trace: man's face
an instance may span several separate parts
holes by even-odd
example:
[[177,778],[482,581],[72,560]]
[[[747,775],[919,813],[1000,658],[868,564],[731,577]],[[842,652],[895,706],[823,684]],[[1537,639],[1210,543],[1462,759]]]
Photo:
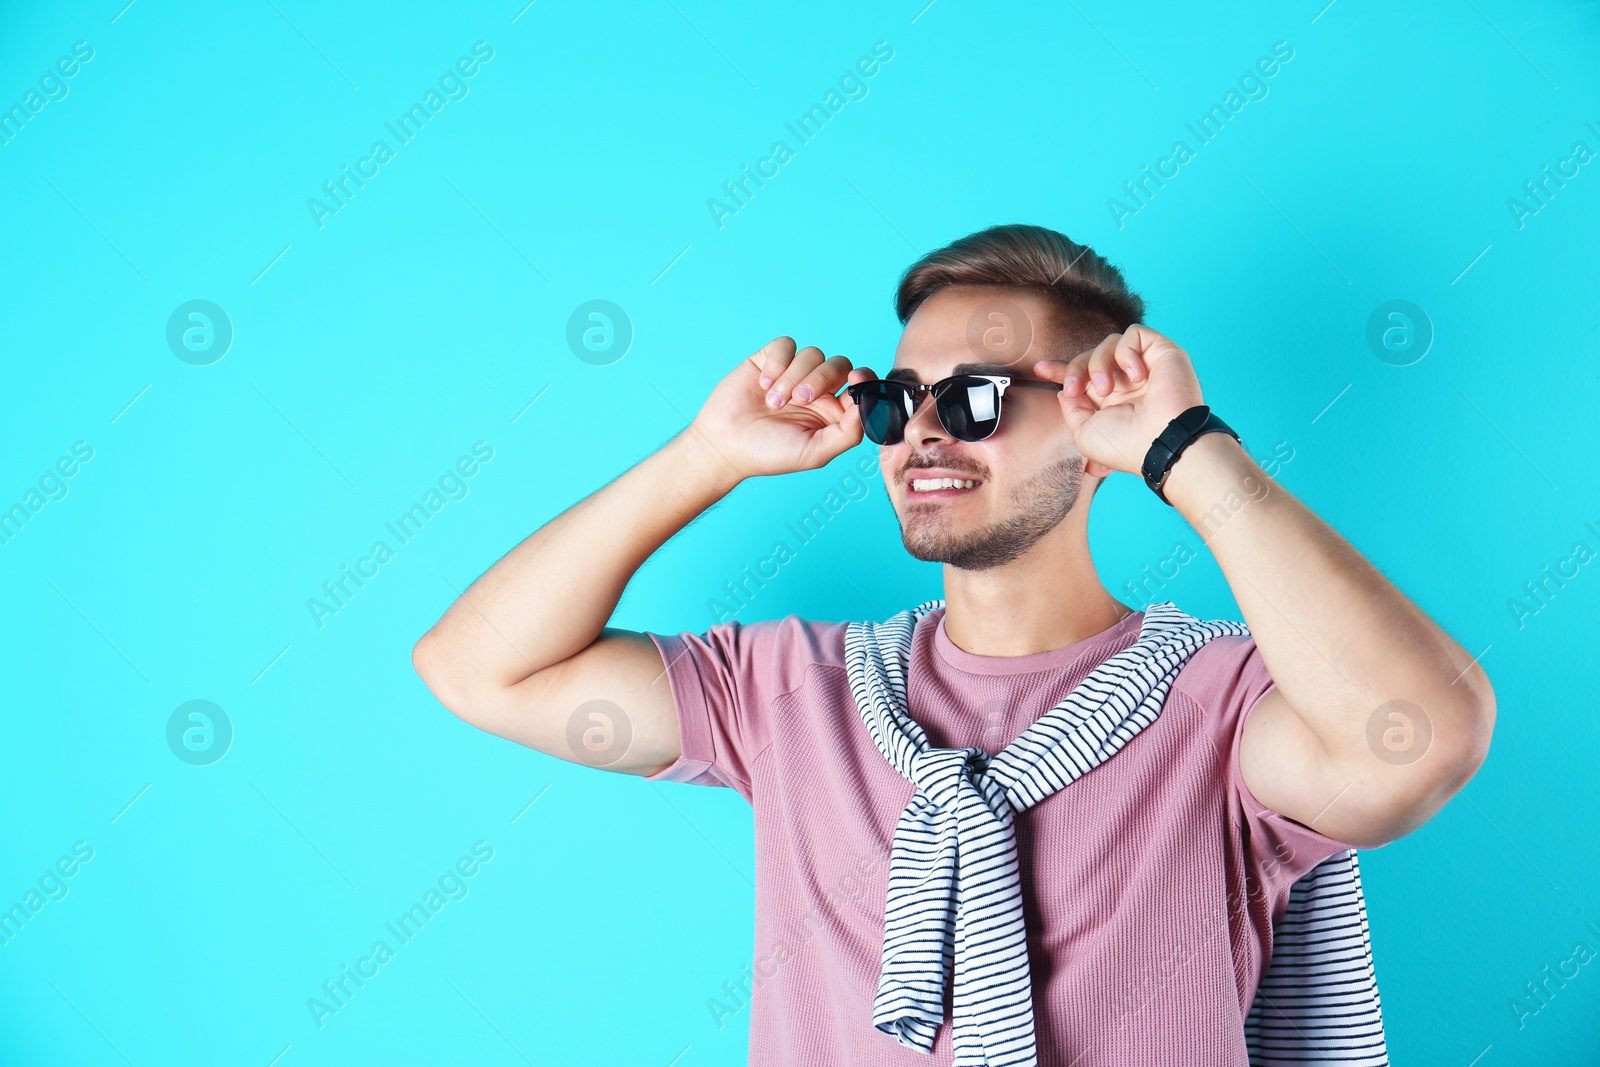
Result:
[[[999,425],[990,437],[973,443],[955,439],[941,425],[930,394],[924,394],[898,445],[880,447],[880,463],[907,551],[915,558],[972,570],[993,568],[1017,560],[1063,523],[1081,501],[1085,510],[1099,478],[1085,482],[1084,462],[1061,413],[1058,391],[1013,385],[1003,395]],[[1043,296],[1026,290],[947,286],[922,303],[905,326],[888,379],[927,384],[961,373],[994,373],[1034,379],[1033,362],[1042,358],[1071,358],[1057,336],[1051,308]],[[932,475],[977,480],[974,488],[917,492],[912,482]]]

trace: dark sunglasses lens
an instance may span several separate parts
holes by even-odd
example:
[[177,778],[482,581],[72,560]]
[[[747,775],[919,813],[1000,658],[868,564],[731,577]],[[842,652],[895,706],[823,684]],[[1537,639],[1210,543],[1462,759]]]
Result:
[[983,378],[963,376],[952,380],[937,398],[937,411],[946,430],[957,439],[965,441],[981,440],[993,434],[999,422],[999,391],[995,383]]
[[898,444],[907,419],[905,391],[891,383],[879,380],[861,384],[854,392],[859,407],[864,434],[875,444]]

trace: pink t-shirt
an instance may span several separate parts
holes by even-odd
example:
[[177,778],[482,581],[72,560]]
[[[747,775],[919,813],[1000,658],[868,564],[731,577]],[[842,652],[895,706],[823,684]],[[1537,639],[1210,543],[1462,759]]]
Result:
[[[1261,806],[1241,780],[1238,751],[1241,728],[1255,702],[1273,685],[1253,639],[1226,634],[1207,643],[1180,670],[1158,717],[1108,761],[1016,817],[1040,1067],[1123,1067],[1201,1062],[1209,1067],[1249,1067],[1243,1025],[1293,882],[1325,858],[1349,846]],[[936,1067],[952,1062],[950,1024],[942,1024],[930,1056],[902,1045],[870,1024],[880,967],[890,845],[897,822],[915,790],[878,752],[855,707],[844,662],[845,624],[789,616],[776,620],[719,623],[702,634],[650,635],[666,661],[682,739],[682,756],[650,779],[732,787],[753,805],[756,866],[755,954],[748,1002],[751,1065]],[[1136,641],[1144,612],[1071,646],[1015,658],[965,653],[945,635],[942,608],[922,617],[913,634],[907,708],[935,746],[999,751],[1063,698],[1098,664]],[[729,1016],[747,1006],[730,999]]]

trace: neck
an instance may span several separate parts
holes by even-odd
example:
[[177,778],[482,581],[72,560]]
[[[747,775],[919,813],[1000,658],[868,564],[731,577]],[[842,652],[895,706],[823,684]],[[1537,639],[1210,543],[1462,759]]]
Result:
[[1040,540],[1030,551],[1007,565],[980,571],[965,571],[946,564],[943,568],[946,606],[943,623],[947,637],[959,648],[974,655],[1012,658],[1062,648],[1103,632],[1134,612],[1111,596],[1098,579],[1083,530],[1074,531],[1065,523],[1050,536]]

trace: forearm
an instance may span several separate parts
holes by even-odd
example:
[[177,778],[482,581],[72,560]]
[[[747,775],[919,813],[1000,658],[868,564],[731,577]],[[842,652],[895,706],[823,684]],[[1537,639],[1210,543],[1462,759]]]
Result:
[[1236,441],[1223,433],[1202,435],[1185,450],[1167,477],[1166,496],[1204,538],[1224,573],[1277,688],[1332,756],[1357,752],[1366,745],[1368,722],[1379,706],[1396,699],[1417,704],[1429,718],[1435,745],[1458,762],[1474,766],[1489,738],[1485,709],[1493,706],[1487,678],[1471,656],[1327,524],[1264,473]]
[[663,447],[543,525],[477,579],[418,643],[415,658],[457,686],[510,686],[585,649],[602,633],[632,575],[661,545],[733,489],[740,479],[732,466],[690,426]]

